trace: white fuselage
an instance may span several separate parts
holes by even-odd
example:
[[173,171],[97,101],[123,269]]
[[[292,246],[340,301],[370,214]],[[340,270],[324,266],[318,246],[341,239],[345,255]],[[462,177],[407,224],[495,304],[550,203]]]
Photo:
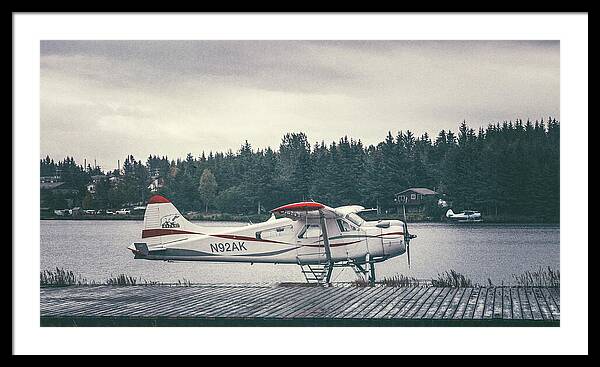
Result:
[[460,213],[454,213],[450,210],[448,210],[447,217],[449,219],[455,221],[480,221],[482,218],[481,213],[476,211],[464,211]]
[[[142,241],[148,248],[147,254],[137,252],[131,247],[137,258],[152,260],[178,260],[193,261],[308,264],[322,263],[326,261],[326,254],[319,219],[294,220],[289,218],[273,219],[264,222],[240,227],[232,227],[220,232],[207,233],[209,228],[197,226],[188,226],[183,230],[179,228],[171,228],[151,229],[142,233]],[[350,260],[363,261],[368,253],[370,259],[382,260],[402,254],[406,251],[403,232],[403,222],[391,220],[386,228],[377,227],[375,222],[354,223],[346,218],[326,218],[325,222],[332,262]]]

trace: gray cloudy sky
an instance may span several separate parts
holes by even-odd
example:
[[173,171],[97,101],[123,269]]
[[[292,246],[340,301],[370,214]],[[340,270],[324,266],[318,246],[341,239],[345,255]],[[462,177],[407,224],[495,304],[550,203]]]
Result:
[[463,119],[474,128],[505,120],[559,117],[559,41],[41,41],[41,157],[49,155],[56,160],[71,155],[79,162],[96,160],[103,169],[111,169],[129,153],[144,160],[150,154],[167,155],[171,158],[184,157],[189,152],[198,157],[201,152],[235,150],[247,139],[255,148],[278,147],[283,133],[298,131],[306,132],[311,144],[323,140],[328,143],[345,135],[362,140],[367,146],[383,140],[388,131],[411,130],[418,136],[425,132],[435,136],[442,128],[455,130]]

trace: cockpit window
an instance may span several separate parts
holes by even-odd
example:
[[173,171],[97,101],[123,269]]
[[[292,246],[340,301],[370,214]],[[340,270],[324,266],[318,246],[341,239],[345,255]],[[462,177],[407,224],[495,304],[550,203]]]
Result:
[[357,226],[361,226],[364,221],[363,219],[356,214],[354,213],[350,213],[345,217],[349,220],[354,224]]
[[347,232],[355,229],[347,222],[341,219],[338,219],[337,221],[340,232]]

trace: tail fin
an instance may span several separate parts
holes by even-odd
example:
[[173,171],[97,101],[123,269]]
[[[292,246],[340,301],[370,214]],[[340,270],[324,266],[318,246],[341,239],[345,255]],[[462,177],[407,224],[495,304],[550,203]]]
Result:
[[176,241],[186,237],[190,234],[202,234],[200,227],[193,224],[186,219],[169,200],[159,195],[155,195],[149,200],[144,217],[144,226],[142,232],[142,237],[149,246],[161,245],[170,242]]
[[448,211],[446,213],[446,217],[448,217],[448,218],[454,215],[455,213],[451,210],[453,209],[448,209]]

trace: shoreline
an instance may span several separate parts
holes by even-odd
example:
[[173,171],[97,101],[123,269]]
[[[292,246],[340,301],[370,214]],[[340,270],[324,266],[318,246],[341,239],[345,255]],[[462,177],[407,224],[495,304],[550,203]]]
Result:
[[[472,227],[476,226],[497,225],[519,225],[542,226],[560,226],[560,222],[549,222],[530,220],[517,221],[495,220],[485,220],[479,223],[459,223],[435,220],[426,220],[410,221],[407,223],[433,223],[446,224],[454,226],[468,226]],[[57,221],[57,220],[70,221],[105,221],[109,220],[122,221],[143,221],[143,216],[120,215],[106,216],[85,216],[81,216],[59,217],[60,216],[46,217],[40,217],[40,220]],[[270,217],[266,216],[258,217],[257,215],[251,216],[217,215],[218,216],[196,217],[187,218],[189,221],[194,222],[202,221],[207,222],[250,222],[258,223],[266,220]]]

